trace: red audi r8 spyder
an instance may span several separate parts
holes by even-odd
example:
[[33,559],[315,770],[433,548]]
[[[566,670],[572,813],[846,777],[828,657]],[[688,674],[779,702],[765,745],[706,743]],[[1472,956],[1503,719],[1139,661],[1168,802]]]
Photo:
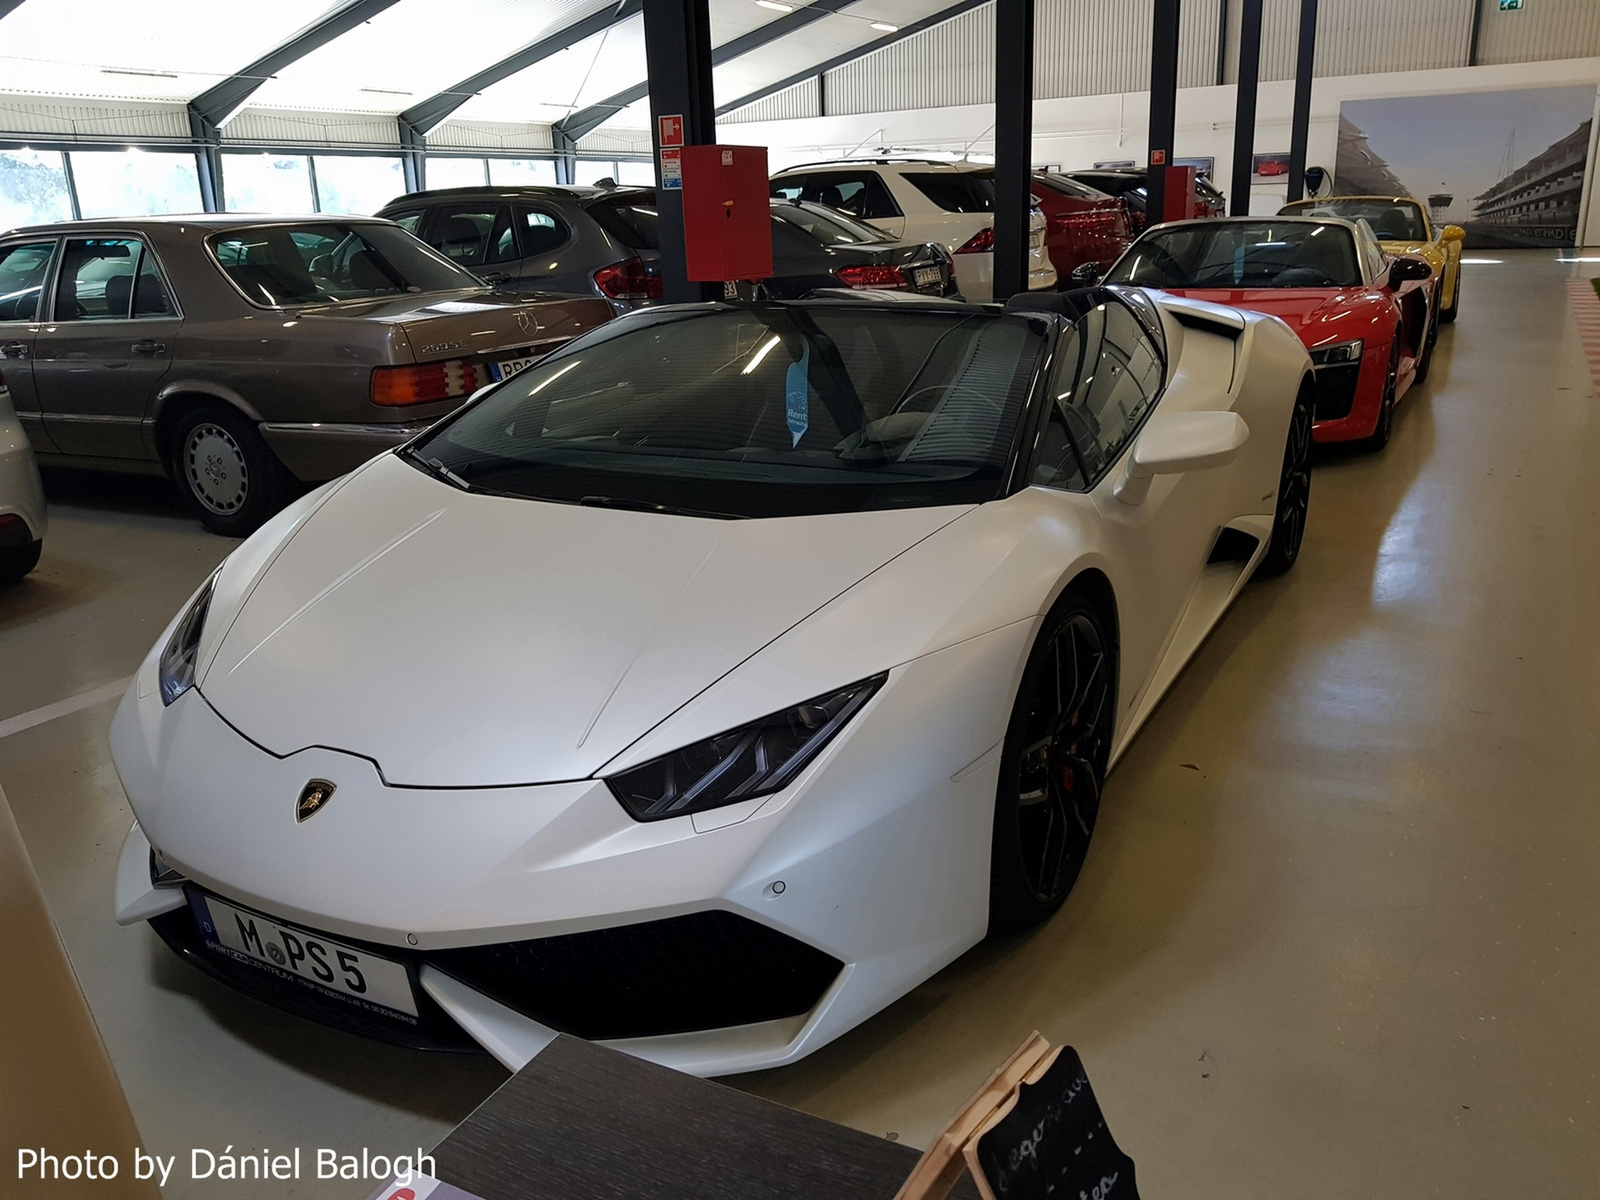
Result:
[[1298,334],[1310,353],[1317,383],[1314,437],[1319,442],[1358,442],[1379,450],[1389,441],[1395,407],[1412,385],[1427,377],[1437,330],[1431,267],[1421,258],[1385,255],[1369,227],[1337,218],[1243,217],[1174,222],[1149,228],[1112,267],[1104,281],[1148,287],[1280,317]]

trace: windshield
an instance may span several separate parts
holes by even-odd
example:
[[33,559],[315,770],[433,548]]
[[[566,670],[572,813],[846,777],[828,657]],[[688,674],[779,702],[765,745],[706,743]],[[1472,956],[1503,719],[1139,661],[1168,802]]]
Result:
[[1422,207],[1415,202],[1386,199],[1331,198],[1292,206],[1285,211],[1297,216],[1318,216],[1337,217],[1352,221],[1365,219],[1379,239],[1384,241],[1425,242],[1430,239]]
[[1356,286],[1362,282],[1352,237],[1344,226],[1299,222],[1212,220],[1153,230],[1140,238],[1114,266],[1104,281],[1157,288],[1204,289],[1322,287]]
[[387,224],[318,222],[235,230],[213,236],[209,241],[220,267],[251,302],[271,307],[484,287],[481,279],[458,267],[404,230]]
[[886,233],[854,220],[840,212],[818,206],[782,201],[772,203],[773,216],[804,231],[824,245],[876,243],[894,240]]
[[653,193],[633,193],[590,204],[585,209],[605,231],[624,245],[635,250],[660,250],[659,221]]
[[406,453],[413,463],[455,484],[532,499],[685,511],[698,515],[766,517],[982,502],[998,497],[1005,486],[1021,413],[1046,340],[1040,324],[996,313],[872,309],[861,305],[772,305],[637,313],[576,340],[448,421]]

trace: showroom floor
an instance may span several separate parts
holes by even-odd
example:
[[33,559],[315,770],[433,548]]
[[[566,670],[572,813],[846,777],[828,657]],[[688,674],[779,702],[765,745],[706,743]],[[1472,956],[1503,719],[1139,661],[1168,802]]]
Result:
[[[1569,306],[1568,279],[1597,267],[1560,265],[1550,252],[1481,252],[1467,270],[1461,321],[1443,332],[1432,380],[1402,405],[1392,446],[1381,456],[1332,456],[1316,472],[1306,550],[1289,577],[1250,586],[1114,771],[1087,869],[1061,915],[1037,934],[978,949],[880,1016],[797,1066],[732,1082],[807,1111],[920,1146],[1032,1028],[1076,1046],[1146,1195],[1171,1197],[1592,1195],[1600,1154],[1597,1093],[1600,883],[1600,409]],[[202,533],[158,481],[49,478],[54,522],[41,569],[25,587],[0,594],[0,778],[146,1141],[156,1152],[365,1145],[386,1153],[434,1142],[504,1078],[492,1061],[415,1055],[349,1038],[261,1008],[181,966],[146,927],[119,929],[109,918],[113,866],[130,817],[105,748],[115,691],[182,600],[233,544]],[[174,1182],[167,1197],[363,1197],[368,1185],[308,1181],[296,1187]],[[76,696],[88,701],[37,725],[24,715]]]

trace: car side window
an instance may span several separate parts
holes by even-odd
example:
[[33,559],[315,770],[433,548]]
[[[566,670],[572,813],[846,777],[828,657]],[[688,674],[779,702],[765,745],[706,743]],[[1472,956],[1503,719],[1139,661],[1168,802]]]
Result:
[[901,216],[901,210],[877,174],[866,172],[831,172],[807,177],[801,198],[843,211],[864,220]]
[[39,302],[45,280],[56,246],[54,239],[47,241],[23,243],[0,248],[0,321],[31,321],[37,319]]
[[1050,404],[1041,433],[1035,465],[1030,482],[1035,485],[1075,491],[1084,490],[1087,482],[1076,445],[1088,432],[1081,427],[1081,417],[1074,408],[1073,399],[1080,373],[1084,338],[1075,327],[1062,339],[1058,351],[1058,364],[1050,390]]
[[455,205],[443,207],[439,212],[430,230],[428,240],[450,260],[463,267],[470,268],[515,260],[518,255],[512,230],[509,206],[485,205]]
[[570,236],[570,230],[562,220],[553,214],[542,210],[517,208],[517,221],[522,241],[522,256],[527,257],[545,254],[557,249],[566,243]]
[[796,201],[801,199],[807,181],[805,177],[796,177],[774,180],[770,186],[770,197],[790,201]]
[[175,312],[166,285],[152,251],[146,245],[141,254],[133,291],[132,308],[132,318],[174,316]]
[[392,214],[387,218],[393,221],[407,231],[415,235],[418,234],[418,228],[426,210],[417,210]]
[[78,238],[67,241],[55,297],[54,319],[58,322],[129,319],[137,266],[142,247],[140,241],[124,238]]
[[[1063,412],[1063,422],[1079,453],[1086,486],[1091,486],[1115,463],[1162,392],[1165,371],[1161,355],[1136,316],[1121,304],[1110,300],[1091,311],[1078,324],[1084,348],[1075,384]],[[1058,397],[1067,390],[1058,386]]]

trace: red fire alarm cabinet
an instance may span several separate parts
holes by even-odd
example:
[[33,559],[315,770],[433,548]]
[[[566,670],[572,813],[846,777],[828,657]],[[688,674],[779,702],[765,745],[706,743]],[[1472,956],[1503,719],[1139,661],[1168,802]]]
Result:
[[1196,215],[1196,169],[1191,166],[1167,166],[1165,170],[1164,210],[1161,220],[1168,221],[1189,219]]
[[772,240],[767,155],[765,147],[713,145],[686,146],[681,152],[684,225],[688,278],[692,281],[740,281],[765,279],[773,274]]

